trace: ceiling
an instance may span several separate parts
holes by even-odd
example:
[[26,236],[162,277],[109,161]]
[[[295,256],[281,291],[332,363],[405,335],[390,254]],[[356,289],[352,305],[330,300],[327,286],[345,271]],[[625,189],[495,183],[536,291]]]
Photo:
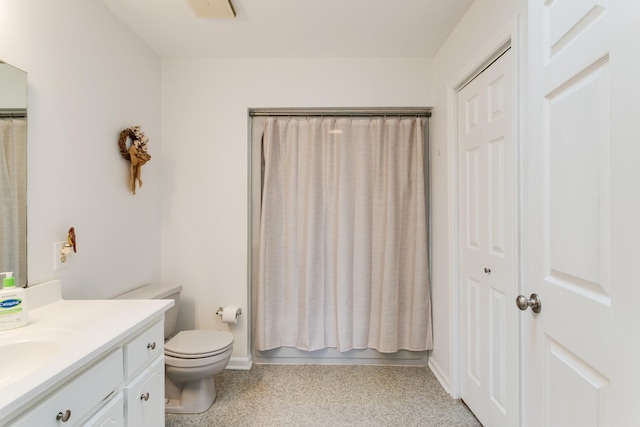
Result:
[[107,7],[148,45],[163,58],[307,58],[330,57],[433,57],[443,42],[474,0],[231,0],[237,13],[236,19],[227,18],[209,19],[197,18],[188,0],[102,0]]

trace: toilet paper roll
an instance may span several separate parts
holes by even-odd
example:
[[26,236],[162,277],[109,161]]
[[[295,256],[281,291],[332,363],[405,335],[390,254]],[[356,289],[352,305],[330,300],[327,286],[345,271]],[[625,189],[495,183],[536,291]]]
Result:
[[226,307],[224,308],[223,309],[222,316],[222,320],[225,324],[226,323],[236,324],[238,320],[238,314],[237,314],[239,310],[238,307]]

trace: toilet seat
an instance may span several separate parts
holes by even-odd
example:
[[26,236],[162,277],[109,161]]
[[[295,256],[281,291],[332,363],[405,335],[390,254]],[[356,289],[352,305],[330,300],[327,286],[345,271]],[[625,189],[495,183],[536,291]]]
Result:
[[[165,372],[170,373],[177,368],[181,369],[184,368],[188,368],[190,374],[194,375],[198,369],[203,368],[208,369],[217,366],[222,366],[221,371],[225,368],[231,357],[233,349],[230,347],[218,354],[211,356],[199,358],[187,358],[175,357],[165,354],[164,358],[165,364]],[[199,378],[204,378],[207,376],[199,376]]]
[[206,358],[220,354],[230,349],[233,344],[233,334],[226,331],[204,330],[193,330],[181,331],[165,343],[165,356],[182,359],[199,359]]

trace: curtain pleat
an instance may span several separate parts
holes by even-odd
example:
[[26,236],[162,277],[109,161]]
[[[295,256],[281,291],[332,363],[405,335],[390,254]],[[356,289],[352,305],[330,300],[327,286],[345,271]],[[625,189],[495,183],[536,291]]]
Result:
[[265,165],[261,220],[256,322],[256,348],[261,351],[286,346],[310,351],[330,347],[343,351],[370,348],[387,353],[404,349],[418,351],[432,349],[431,307],[429,287],[423,153],[423,127],[421,119],[391,118],[354,119],[350,118],[311,118],[305,119],[267,118],[263,143]]

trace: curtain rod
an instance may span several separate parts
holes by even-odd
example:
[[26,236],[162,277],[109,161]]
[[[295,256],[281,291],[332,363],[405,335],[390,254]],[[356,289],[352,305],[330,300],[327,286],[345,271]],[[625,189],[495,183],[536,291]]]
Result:
[[379,109],[338,109],[334,110],[328,109],[250,109],[248,114],[252,117],[256,117],[261,116],[265,117],[270,116],[274,117],[289,116],[318,116],[341,117],[366,117],[377,116],[398,117],[402,116],[423,117],[431,117],[431,113],[427,108],[389,109]]
[[27,113],[26,109],[0,109],[0,117],[5,118],[9,117],[14,118],[25,118]]

